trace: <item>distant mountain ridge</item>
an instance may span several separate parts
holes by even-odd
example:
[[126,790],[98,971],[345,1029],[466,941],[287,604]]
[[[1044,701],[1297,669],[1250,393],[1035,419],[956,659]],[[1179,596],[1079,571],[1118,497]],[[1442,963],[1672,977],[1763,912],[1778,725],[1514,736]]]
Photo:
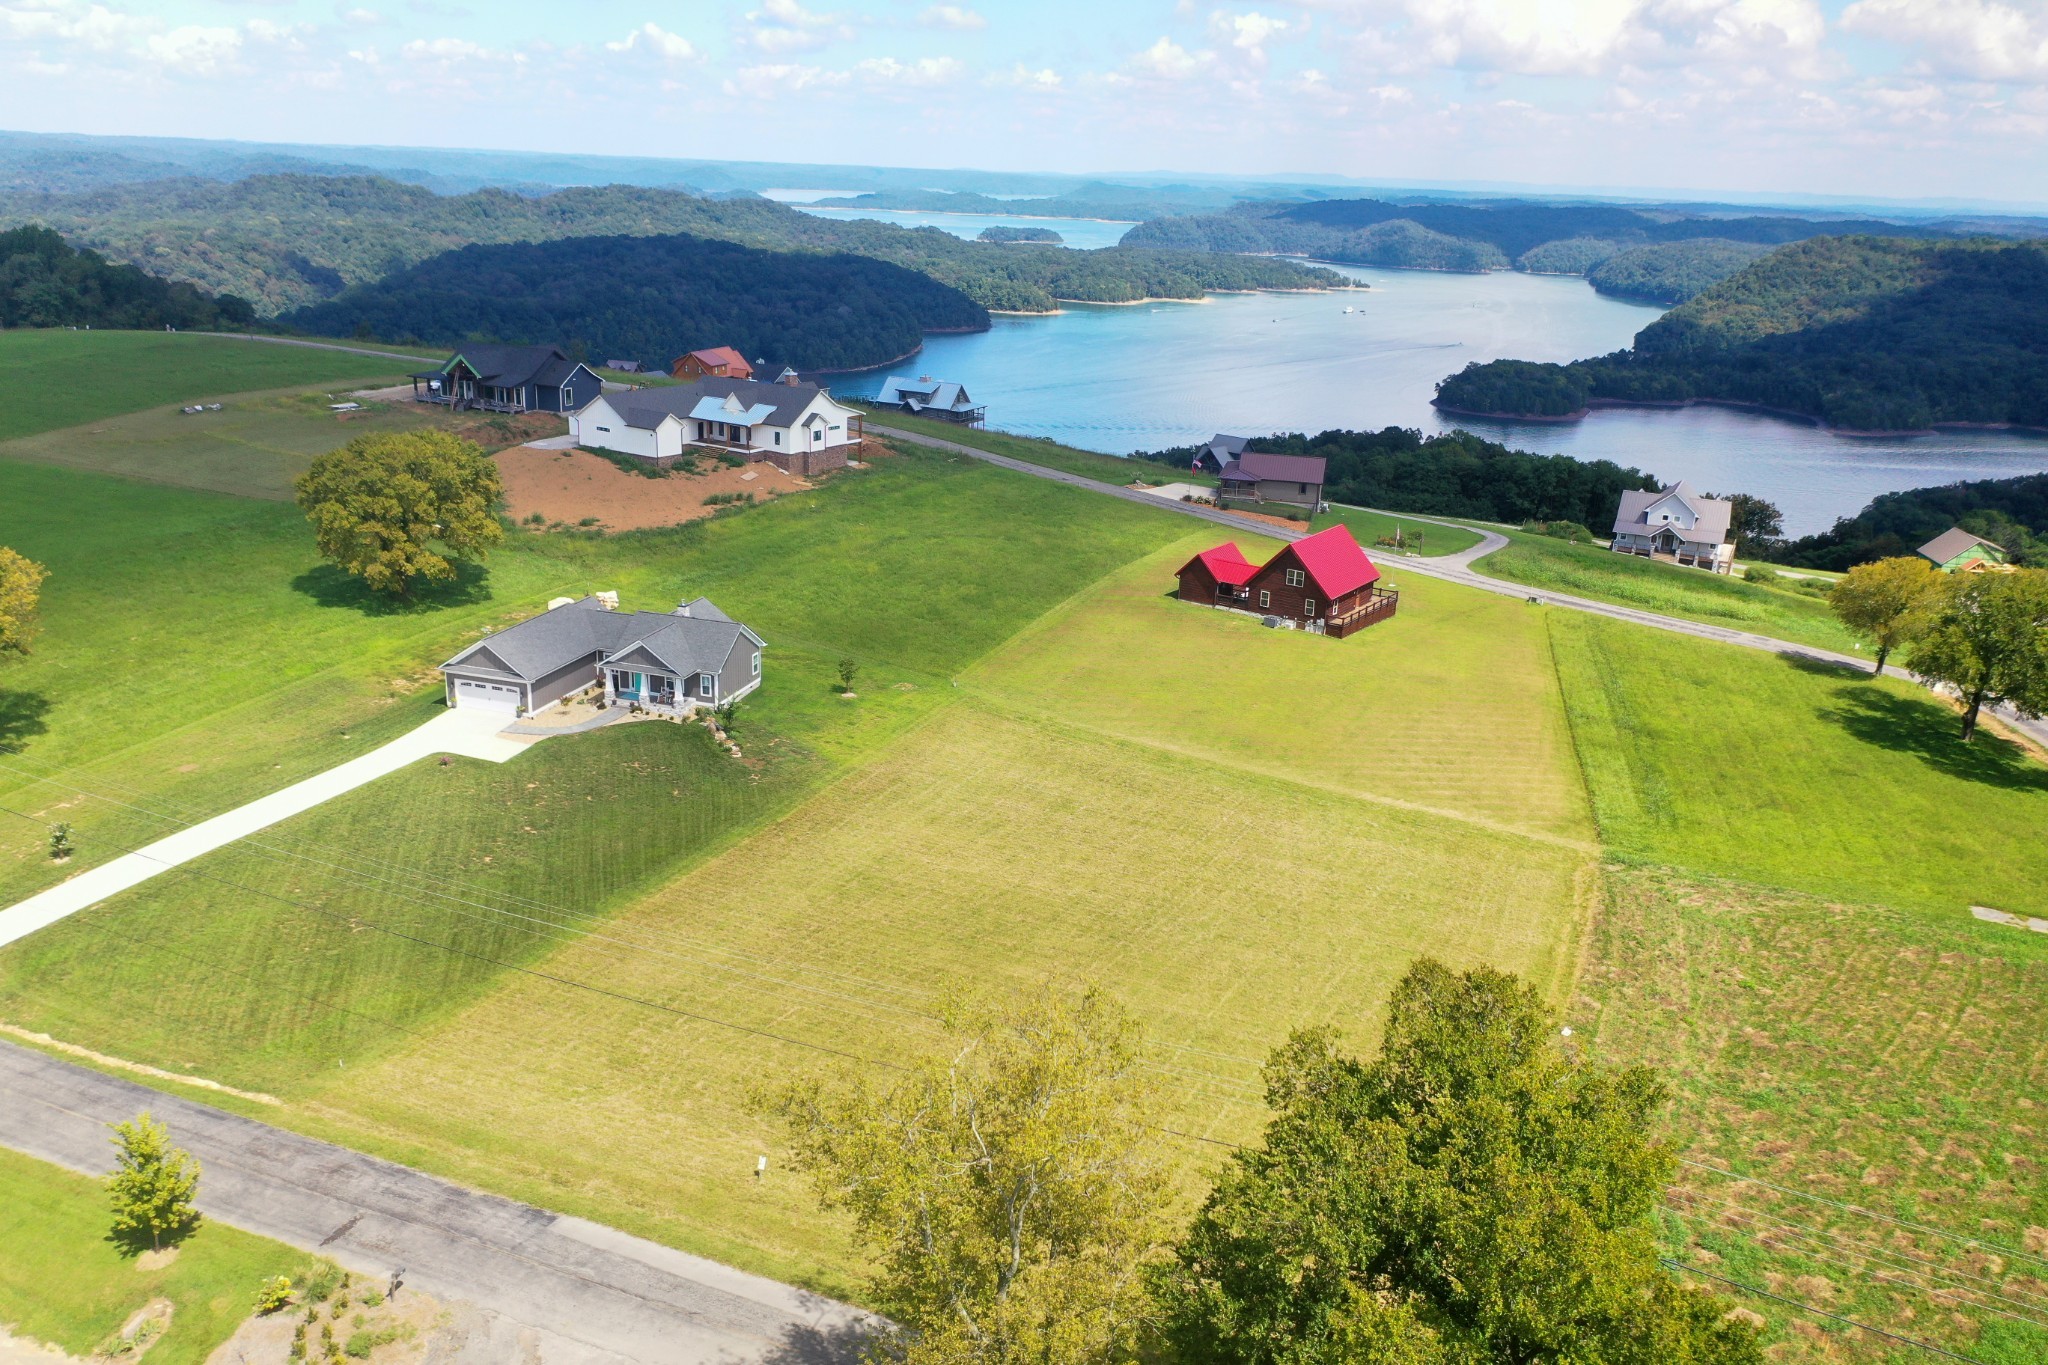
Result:
[[[1221,214],[1161,218],[1138,224],[1122,238],[1125,245],[1292,255],[1356,265],[1469,272],[1516,269],[1540,273],[1586,274],[1603,290],[1676,304],[1732,274],[1759,253],[1731,248],[1773,246],[1823,235],[1877,234],[1930,239],[1955,236],[1944,226],[1783,215],[1698,216],[1609,205],[1557,205],[1505,200],[1489,204],[1407,203],[1354,199],[1285,204],[1241,204]],[[1724,245],[1713,250],[1640,256],[1604,276],[1594,274],[1603,263],[1627,253],[1710,240]]]
[[918,350],[926,332],[987,330],[989,315],[965,295],[914,271],[859,256],[767,251],[693,236],[616,236],[461,247],[278,319],[285,326],[318,334],[456,346],[471,340],[561,344],[580,356],[632,358],[664,371],[675,355],[720,343],[810,371],[876,367]]
[[1563,365],[1506,360],[1470,366],[1438,385],[1437,406],[1455,412],[1543,418],[1573,417],[1600,403],[1733,402],[1808,417],[1841,429],[1898,431],[1945,425],[2048,425],[2048,242],[1916,241],[1893,237],[1829,236],[1781,246],[1642,329],[1629,350]]
[[249,297],[265,315],[305,307],[464,245],[594,236],[687,234],[780,251],[847,252],[905,267],[961,290],[985,308],[1022,312],[1051,312],[1062,301],[1129,302],[1148,297],[1197,298],[1209,289],[1326,288],[1346,283],[1332,272],[1226,254],[1110,249],[1092,251],[968,242],[938,229],[910,229],[875,221],[826,219],[757,197],[715,198],[681,191],[617,185],[526,195],[491,188],[449,197],[380,176],[259,175],[225,183],[193,177],[108,186],[79,194],[0,193],[0,224],[35,223],[55,228],[73,241],[206,289]]

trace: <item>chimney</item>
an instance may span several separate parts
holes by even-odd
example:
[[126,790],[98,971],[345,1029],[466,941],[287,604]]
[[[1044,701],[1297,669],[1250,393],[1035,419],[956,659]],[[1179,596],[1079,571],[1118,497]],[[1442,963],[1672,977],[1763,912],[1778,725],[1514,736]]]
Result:
[[611,611],[617,610],[619,602],[619,594],[614,589],[593,594],[604,610]]
[[688,617],[691,615],[690,606],[692,599],[682,599],[671,614],[677,616]]

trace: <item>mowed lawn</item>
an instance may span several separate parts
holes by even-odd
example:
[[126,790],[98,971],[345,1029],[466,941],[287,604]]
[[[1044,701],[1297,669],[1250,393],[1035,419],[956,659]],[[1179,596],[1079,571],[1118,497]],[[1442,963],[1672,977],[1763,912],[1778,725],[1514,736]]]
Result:
[[16,329],[0,332],[0,370],[7,378],[8,401],[0,413],[0,441],[161,406],[173,407],[223,399],[225,395],[334,381],[394,380],[408,368],[404,362],[323,349],[177,333]]
[[[1593,830],[1540,612],[1519,601],[1403,573],[1395,560],[1383,567],[1402,595],[1397,615],[1343,640],[1265,628],[1253,617],[1180,602],[1173,595],[1175,570],[1214,537],[1198,533],[1118,573],[985,660],[963,681],[978,691],[1117,736],[1332,790],[1405,802],[1508,828],[1590,843]],[[1278,549],[1276,543],[1240,537],[1240,547],[1256,561]]]
[[[742,1104],[749,1087],[843,1064],[837,1053],[888,1060],[931,1038],[930,1008],[950,988],[1006,988],[1058,973],[1100,980],[1147,1021],[1175,1129],[1243,1140],[1263,1121],[1256,1065],[1293,1027],[1332,1022],[1369,1047],[1390,985],[1416,953],[1512,968],[1556,990],[1568,972],[1586,854],[1567,847],[1229,769],[967,699],[944,708],[879,758],[547,959],[548,977],[505,977],[478,1003],[368,1065],[316,1072],[297,1091],[321,1130],[518,1196],[616,1222],[706,1254],[842,1291],[852,1270],[839,1222],[816,1215],[807,1185],[777,1168],[756,1182],[755,1156],[780,1149]],[[1177,1154],[1191,1179],[1214,1163],[1218,1149],[1190,1141]]]
[[415,429],[445,419],[445,414],[422,404],[371,404],[354,413],[336,414],[328,406],[341,397],[339,391],[293,389],[234,395],[223,400],[223,411],[187,415],[173,407],[162,406],[0,442],[0,460],[27,460],[189,488],[286,501],[293,496],[293,482],[316,457],[356,437]]
[[1508,546],[1475,562],[1476,571],[1521,584],[1847,653],[1854,651],[1856,640],[1833,616],[1824,597],[1794,589],[1786,579],[1777,584],[1753,584],[1736,575],[1720,575],[1615,553],[1599,545],[1575,544],[1510,530]]
[[[301,515],[291,506],[153,486],[26,463],[0,462],[0,539],[50,567],[37,652],[0,675],[0,797],[32,818],[0,822],[0,896],[9,899],[64,875],[39,854],[47,821],[76,824],[81,867],[162,832],[160,814],[211,814],[357,754],[435,713],[440,687],[431,668],[481,631],[542,609],[550,596],[617,588],[626,605],[659,610],[706,592],[770,641],[770,685],[786,726],[799,711],[830,719],[816,743],[838,745],[893,703],[887,690],[851,710],[826,688],[840,656],[852,656],[881,679],[931,683],[970,663],[1057,601],[1182,532],[1171,513],[1111,504],[952,456],[895,456],[816,491],[683,528],[613,537],[516,533],[480,573],[410,609],[392,610],[319,561]],[[85,801],[28,775],[56,777],[131,804]]]
[[2048,914],[2048,765],[1988,729],[1965,746],[1954,710],[1910,683],[1712,643],[1563,610],[1546,609],[1562,685],[1602,840],[1609,849],[1631,858],[1850,900],[1961,918],[1976,904],[2032,915]]
[[[1680,1259],[1981,1361],[2015,1365],[2048,1359],[2048,1331],[2011,1315],[2048,1321],[2048,1167],[2040,1134],[2048,1112],[2048,1043],[2038,1025],[2048,990],[2048,941],[2022,930],[1859,907],[1653,870],[1610,875],[1575,1019],[1597,1057],[1656,1066],[1674,1094],[1666,1120],[1689,1159],[1663,1221],[1667,1247]],[[1781,1359],[1884,1359],[1883,1343],[1823,1320],[1803,1320],[1765,1299],[1741,1300],[1773,1318]],[[1717,1174],[1706,1166],[1770,1182],[1768,1186]]]
[[169,1329],[147,1349],[151,1365],[199,1365],[253,1312],[255,1293],[264,1280],[282,1274],[301,1281],[311,1264],[309,1257],[282,1244],[208,1220],[184,1242],[169,1265],[146,1270],[109,1240],[108,1200],[99,1181],[0,1147],[0,1324],[16,1335],[52,1345],[82,1359],[110,1340],[131,1315],[155,1298],[173,1304]]

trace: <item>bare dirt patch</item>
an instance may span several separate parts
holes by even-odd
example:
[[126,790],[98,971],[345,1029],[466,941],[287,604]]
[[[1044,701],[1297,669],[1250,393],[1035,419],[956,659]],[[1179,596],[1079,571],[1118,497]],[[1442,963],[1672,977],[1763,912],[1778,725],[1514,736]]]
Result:
[[537,513],[550,525],[578,526],[591,517],[604,530],[622,531],[675,525],[714,515],[719,509],[704,500],[714,496],[752,495],[760,501],[814,486],[764,461],[739,468],[716,465],[698,475],[675,470],[665,477],[653,478],[626,471],[598,456],[578,450],[553,450],[522,446],[497,453],[509,516],[524,525]]

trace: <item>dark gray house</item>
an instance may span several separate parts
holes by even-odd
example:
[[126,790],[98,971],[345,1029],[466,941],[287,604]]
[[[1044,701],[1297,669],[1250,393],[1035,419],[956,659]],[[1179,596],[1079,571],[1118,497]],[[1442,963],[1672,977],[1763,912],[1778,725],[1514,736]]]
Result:
[[480,344],[465,347],[439,368],[410,375],[416,400],[447,403],[457,408],[512,413],[535,411],[574,413],[602,394],[603,380],[588,365],[572,360],[557,347]]
[[618,612],[614,593],[560,601],[546,612],[486,637],[442,665],[449,707],[497,711],[510,716],[535,713],[595,684],[602,685],[607,701],[678,714],[739,699],[759,687],[764,641],[747,626],[733,621],[705,597],[687,601],[670,613]]
[[1197,453],[1192,466],[1196,471],[1218,473],[1242,454],[1247,446],[1249,438],[1221,433],[1213,434],[1207,444]]

